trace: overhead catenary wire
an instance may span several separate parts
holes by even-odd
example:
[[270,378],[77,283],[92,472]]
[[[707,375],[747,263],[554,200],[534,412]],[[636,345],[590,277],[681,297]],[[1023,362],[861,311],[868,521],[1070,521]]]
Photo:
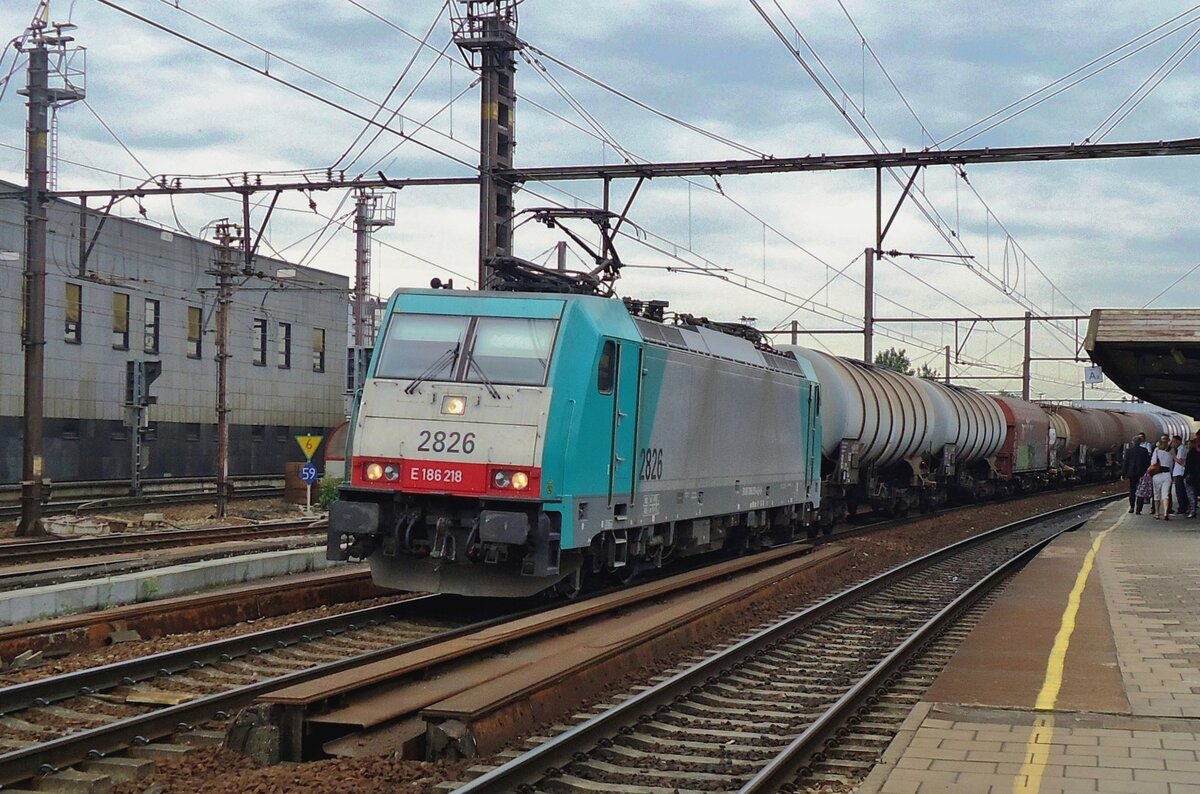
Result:
[[[195,12],[178,5],[177,0],[158,0],[163,4],[172,9],[180,12],[195,20],[256,50],[271,60],[275,60],[297,70],[306,75],[347,94],[377,109],[382,109],[376,101],[352,88],[332,79],[250,39]],[[477,150],[448,134],[434,128],[429,128],[430,132],[477,153]],[[417,49],[429,49],[436,53],[438,50],[407,31],[401,31],[422,46]],[[321,169],[302,169],[304,170],[275,171],[270,173],[281,174],[322,173]],[[467,68],[446,56],[444,49],[439,55],[451,63]],[[417,119],[402,114],[398,115],[402,120],[417,123]],[[219,175],[237,177],[237,173]],[[419,125],[414,132],[422,130],[424,125]]]
[[769,159],[772,155],[745,145],[726,137],[710,131],[653,107],[610,85],[578,69],[529,42],[522,41],[522,46],[595,85],[644,110],[710,139],[736,149],[752,156]]
[[[145,172],[148,177],[154,177],[153,173],[99,114],[86,98],[81,100],[82,104],[95,118],[105,130],[130,158]],[[173,197],[169,197],[171,210],[177,229],[185,234],[189,233],[180,220],[175,207]]]
[[[559,81],[553,79],[545,65],[534,59],[528,60],[566,102],[574,108],[585,121],[589,118],[595,122],[592,131],[575,123],[523,94],[517,94],[521,101],[528,103],[581,131],[609,145],[628,159],[639,159],[622,146],[593,115],[586,111],[582,106]],[[708,131],[659,111],[634,98],[612,88],[602,81],[532,45],[526,46],[583,79],[591,83],[616,93],[636,105],[712,138]],[[718,185],[715,189],[702,182],[686,179],[687,184],[698,186],[707,191],[720,194],[746,214],[767,226],[770,230],[795,247],[828,267],[829,263],[792,239],[724,192]],[[355,0],[347,0],[350,4],[358,8],[424,47],[432,49],[427,43],[385,17]],[[717,135],[718,139],[757,156],[769,156]],[[451,59],[451,63],[458,64],[456,60]],[[578,197],[568,193],[577,201]]]
[[[875,151],[875,146],[867,137],[864,131],[847,112],[844,104],[839,104],[832,94],[796,49],[790,43],[756,0],[751,0],[751,3],[805,70],[863,141]],[[849,95],[845,89],[824,63],[810,42],[802,34],[776,0],[775,5],[801,42],[805,45],[859,115],[881,145],[885,143],[882,136]],[[1074,304],[1030,257],[1025,253],[974,186],[968,181],[969,188],[983,206],[989,219],[994,219],[1004,230],[1008,238],[1051,288],[1053,294],[1061,294],[1069,303]],[[1029,309],[1045,312],[1025,295],[1008,289],[1006,284],[1000,284],[987,268],[981,270],[968,262],[968,267],[985,281],[1011,299]],[[958,235],[953,233],[949,237],[942,228],[946,223],[931,202],[928,209],[937,217],[937,221],[933,220],[914,194],[913,202],[955,252],[966,252],[957,242]],[[922,128],[923,136],[928,134],[928,129],[893,79],[887,74],[889,82]],[[843,4],[842,9],[861,40],[866,45],[865,35]],[[886,74],[886,69],[872,48],[872,56]],[[923,188],[916,188],[918,194],[927,201]]]
[[[137,20],[252,72],[353,117],[399,136],[409,138],[404,132],[382,123],[322,95],[284,79],[203,42],[147,17],[125,8],[112,0],[95,0],[104,6]],[[477,172],[479,166],[452,155],[424,141],[412,137],[413,142],[419,146]]]
[[[865,114],[828,68],[812,46],[791,20],[779,4],[775,1],[775,6],[783,15],[796,34],[797,38],[805,44],[821,66],[842,93],[843,102],[839,103],[812,68],[805,61],[782,33],[774,22],[756,0],[750,0],[752,4],[783,44],[787,47],[829,100],[835,106],[863,141],[874,150],[874,146],[846,109],[847,103],[861,115],[865,124],[882,144],[882,138]],[[988,273],[987,281],[1007,295],[1028,308],[1038,308],[1030,300],[1019,293],[1015,295],[1007,286],[996,283],[995,277]],[[891,76],[886,74],[889,82],[901,97],[901,99],[922,128],[923,137],[928,134],[928,130]],[[1027,263],[1032,265],[1035,269],[1051,287],[1052,293],[1056,292],[1063,295],[1069,303],[1074,304],[1035,263],[1022,250],[1021,252]],[[863,44],[867,46],[866,38],[843,4],[843,11],[851,23]],[[990,219],[995,217],[994,213],[972,185],[971,190],[985,208]],[[934,223],[935,228],[941,233],[953,250],[961,250],[954,240],[948,239],[938,224]],[[886,73],[886,69],[872,48],[872,56],[880,66],[881,70]],[[988,271],[980,271],[968,262],[968,267],[979,275],[983,275]],[[1005,229],[1006,234],[1016,248],[1020,250],[1019,244],[1011,238],[1011,234]],[[920,203],[914,195],[914,201],[920,210]],[[918,188],[918,192],[924,197],[924,191]],[[998,218],[996,218],[998,224],[1002,226]],[[931,207],[936,215],[936,209]],[[928,213],[924,213],[928,219]],[[1059,332],[1065,332],[1064,328]]]
[[[1200,43],[1200,26],[1161,64],[1089,135],[1087,140],[1094,143],[1100,143],[1169,77],[1194,51]],[[1167,68],[1174,59],[1174,64]],[[1141,96],[1133,100],[1141,92]]]
[[1031,99],[1068,80],[1095,65],[1100,63],[1179,20],[1200,10],[1199,3],[1080,66],[1070,72],[1011,102],[1007,105],[937,141],[932,145],[936,148],[944,147],[951,141],[957,141],[950,148],[957,148],[978,135],[1004,123],[1010,119],[1055,96],[1116,65],[1150,46],[1196,22],[1199,18],[1193,18],[1177,26],[1099,69],[1068,85],[1053,94],[974,135],[964,140],[956,140],[962,135],[1021,105]]
[[[421,54],[424,46],[440,22],[448,6],[448,0],[440,7],[418,46],[413,52],[382,101],[378,102],[370,121],[359,132],[334,163],[330,166],[331,170],[336,170],[371,129],[380,111],[384,109],[405,79]],[[387,124],[392,121],[415,91],[429,74],[428,70],[422,78],[404,100],[396,108],[392,109]],[[347,168],[352,168],[354,164],[378,138],[383,129],[377,129],[371,140],[365,145],[357,156],[347,163]],[[446,46],[450,46],[451,40]]]

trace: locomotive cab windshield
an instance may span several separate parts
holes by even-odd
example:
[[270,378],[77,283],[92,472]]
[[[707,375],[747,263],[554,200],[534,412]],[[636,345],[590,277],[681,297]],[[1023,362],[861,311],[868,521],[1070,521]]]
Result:
[[545,385],[557,324],[556,319],[511,317],[483,317],[406,313],[398,313],[391,318],[375,369],[375,377],[386,379],[412,379],[415,386],[424,381],[537,386]]

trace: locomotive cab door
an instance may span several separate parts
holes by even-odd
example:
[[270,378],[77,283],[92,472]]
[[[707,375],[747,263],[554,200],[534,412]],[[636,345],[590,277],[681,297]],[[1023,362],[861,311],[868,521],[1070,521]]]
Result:
[[612,373],[611,394],[612,405],[610,445],[609,484],[609,503],[617,522],[628,520],[628,513],[633,497],[637,474],[636,445],[641,366],[641,347],[633,342],[606,340],[602,356],[611,356],[610,368]]

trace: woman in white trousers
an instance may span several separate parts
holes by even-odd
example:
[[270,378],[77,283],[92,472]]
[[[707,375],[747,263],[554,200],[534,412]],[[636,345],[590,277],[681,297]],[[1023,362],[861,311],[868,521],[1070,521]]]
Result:
[[1154,497],[1160,509],[1154,515],[1155,519],[1170,520],[1169,509],[1173,482],[1172,471],[1175,460],[1170,448],[1169,440],[1163,439],[1157,445],[1151,456],[1151,467],[1158,466],[1160,470],[1153,475],[1153,487]]

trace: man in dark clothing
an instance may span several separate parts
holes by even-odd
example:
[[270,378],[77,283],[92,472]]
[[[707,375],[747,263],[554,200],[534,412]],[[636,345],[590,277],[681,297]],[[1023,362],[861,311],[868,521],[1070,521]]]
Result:
[[[1136,491],[1140,481],[1150,464],[1150,453],[1142,444],[1145,439],[1144,434],[1139,434],[1133,438],[1131,444],[1126,448],[1122,465],[1122,477],[1127,480],[1129,487],[1129,513],[1136,512],[1141,515],[1144,500],[1136,498]],[[1199,458],[1196,465],[1200,465]]]
[[[1185,474],[1185,484],[1192,494],[1200,494],[1200,435],[1199,433],[1189,446],[1184,463]],[[1196,499],[1193,499],[1188,517],[1194,518],[1196,514]]]

